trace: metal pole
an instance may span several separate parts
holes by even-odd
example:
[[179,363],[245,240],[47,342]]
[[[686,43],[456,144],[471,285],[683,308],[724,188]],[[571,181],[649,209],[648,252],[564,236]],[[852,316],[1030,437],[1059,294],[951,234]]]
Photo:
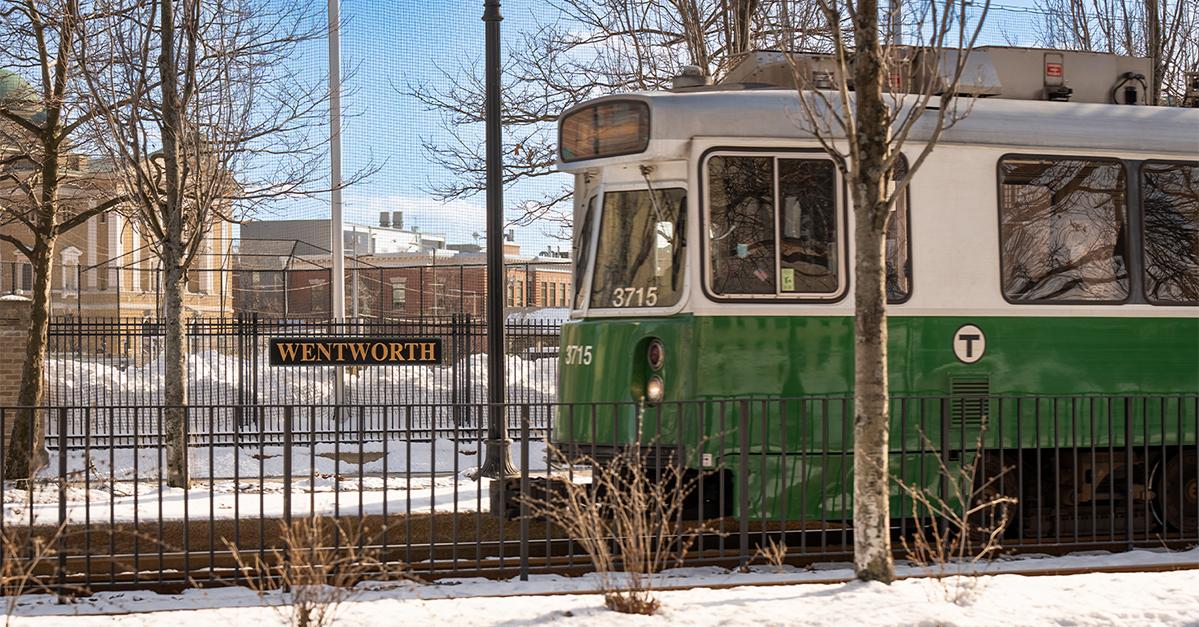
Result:
[[[481,476],[493,479],[504,479],[515,474],[510,453],[511,442],[507,433],[506,407],[504,319],[505,313],[504,290],[503,194],[501,173],[502,159],[500,108],[501,71],[500,56],[500,0],[485,0],[483,20],[486,26],[486,99],[485,103],[486,143],[486,205],[487,279],[488,293],[487,304],[488,354],[488,429],[484,462],[480,471]],[[503,515],[503,504],[492,503],[492,511]],[[492,497],[503,492],[491,489]]]
[[333,277],[332,317],[337,321],[345,318],[344,269],[344,231],[342,211],[341,129],[340,76],[340,15],[339,0],[328,0],[328,55],[330,124],[331,214],[330,230]]
[[890,42],[892,46],[899,46],[903,45],[902,21],[903,0],[892,0],[891,14],[889,22],[890,30]]
[[[330,230],[332,265],[332,280],[331,317],[339,323],[345,319],[344,233],[342,212],[341,131],[340,74],[340,0],[328,0],[328,57],[330,124],[331,210]],[[334,378],[335,405],[340,407],[344,400],[344,369],[337,366]]]
[[351,309],[356,333],[360,315],[359,304],[359,290],[358,277],[359,261],[358,240],[355,226],[353,229],[353,234],[352,238],[353,246],[352,250],[354,263],[351,270],[352,275],[351,288],[351,296],[352,304]]

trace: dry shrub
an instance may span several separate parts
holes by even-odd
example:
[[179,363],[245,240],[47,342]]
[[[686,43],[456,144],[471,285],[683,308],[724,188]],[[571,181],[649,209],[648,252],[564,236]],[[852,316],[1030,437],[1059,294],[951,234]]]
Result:
[[54,594],[65,595],[68,591],[52,581],[53,575],[47,577],[45,564],[59,554],[55,548],[64,531],[63,526],[59,526],[49,536],[35,535],[8,532],[0,536],[2,555],[0,563],[0,594],[4,594],[5,608],[5,626],[10,625],[23,595],[30,594]]
[[783,572],[787,553],[788,547],[781,535],[777,541],[774,537],[768,538],[767,543],[758,547],[751,561],[755,561],[760,558],[767,564],[771,565],[775,571],[779,573]]
[[[402,566],[381,561],[376,550],[361,547],[368,546],[365,527],[354,531],[352,522],[316,517],[297,520],[289,524],[280,521],[280,547],[264,552],[243,552],[226,539],[226,544],[232,553],[242,577],[265,601],[270,597],[276,601],[271,605],[285,621],[296,627],[320,627],[332,624],[340,605],[361,593],[356,584],[365,579],[413,579]],[[341,537],[340,546],[332,546],[332,537]]]
[[569,459],[553,446],[549,447],[550,459],[563,466],[590,466],[590,482],[585,482],[585,472],[578,472],[574,481],[560,481],[544,493],[526,497],[531,513],[558,527],[585,551],[600,579],[606,607],[621,613],[653,615],[661,605],[653,594],[656,573],[664,568],[681,564],[694,542],[707,528],[698,524],[684,525],[682,515],[685,499],[698,483],[698,478],[688,479],[671,455],[660,464],[648,462],[640,443],[626,446],[609,462],[599,462],[588,456]]
[[[900,539],[908,560],[914,565],[925,570],[943,599],[961,605],[971,603],[981,591],[980,565],[988,563],[1003,552],[1002,541],[1018,499],[1000,493],[997,488],[1000,477],[1012,468],[1008,467],[989,468],[981,481],[978,476],[979,464],[984,460],[983,431],[980,431],[973,456],[959,467],[950,468],[940,454],[936,456],[944,489],[940,494],[909,483],[896,476],[896,481],[911,499],[916,528],[911,538]],[[935,450],[929,441],[925,438],[926,449]]]

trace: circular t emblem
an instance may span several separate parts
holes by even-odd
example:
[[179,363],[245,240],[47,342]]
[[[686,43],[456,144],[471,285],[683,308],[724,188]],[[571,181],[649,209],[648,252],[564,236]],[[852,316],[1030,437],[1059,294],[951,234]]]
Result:
[[983,332],[976,326],[967,324],[961,327],[954,333],[952,344],[955,355],[959,361],[970,365],[980,360],[985,352],[986,342]]

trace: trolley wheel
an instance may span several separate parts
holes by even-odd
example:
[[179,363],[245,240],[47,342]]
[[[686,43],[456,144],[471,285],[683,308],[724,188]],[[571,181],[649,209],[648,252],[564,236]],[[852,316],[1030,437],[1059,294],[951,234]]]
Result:
[[1189,534],[1199,531],[1199,464],[1196,452],[1192,450],[1174,455],[1165,466],[1156,483],[1156,505],[1166,523],[1174,529]]

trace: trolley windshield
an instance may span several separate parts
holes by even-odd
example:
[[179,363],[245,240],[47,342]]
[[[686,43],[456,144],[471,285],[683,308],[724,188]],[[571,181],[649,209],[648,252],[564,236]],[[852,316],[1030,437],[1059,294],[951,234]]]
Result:
[[685,215],[686,192],[679,188],[606,192],[603,196],[603,205],[590,294],[590,307],[615,309],[673,306],[678,302],[683,288]]

